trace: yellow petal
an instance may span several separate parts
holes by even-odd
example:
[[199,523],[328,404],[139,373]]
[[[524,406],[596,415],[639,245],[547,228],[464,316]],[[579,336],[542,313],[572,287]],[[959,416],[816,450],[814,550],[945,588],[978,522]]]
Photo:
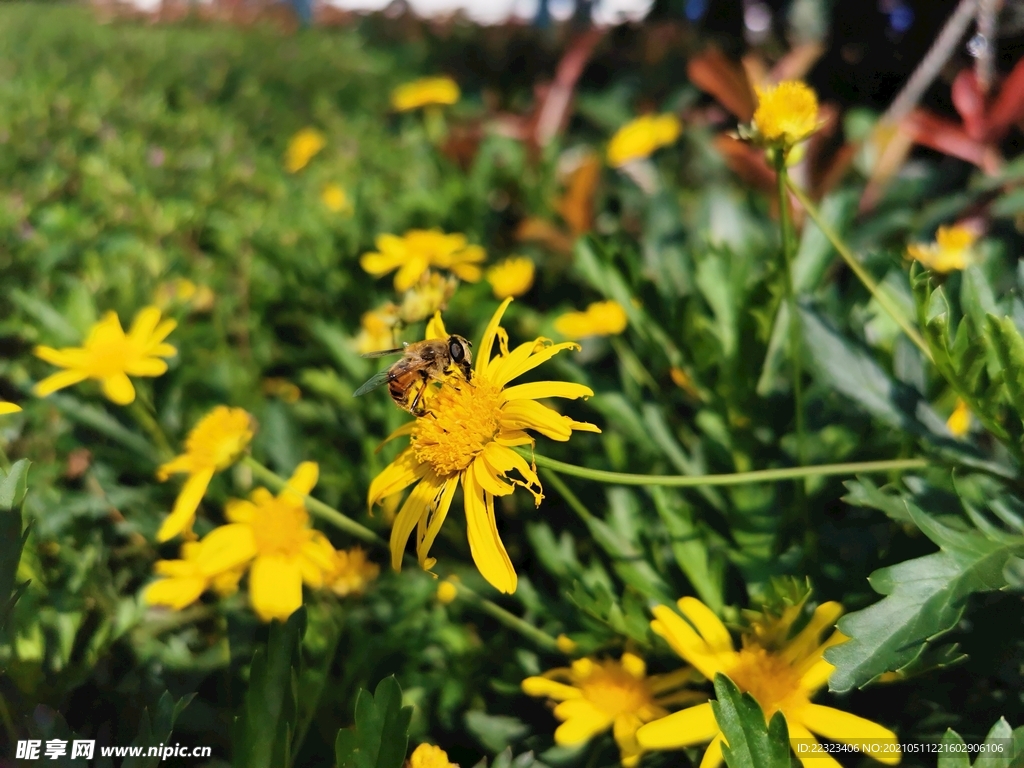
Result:
[[225,503],[224,511],[226,519],[233,523],[248,523],[252,521],[257,509],[256,505],[247,500],[231,499]]
[[472,472],[475,480],[483,490],[495,496],[503,496],[511,494],[514,490],[514,486],[502,480],[502,473],[489,464],[481,452],[465,472]]
[[192,456],[186,453],[178,456],[158,468],[156,472],[157,479],[161,482],[165,482],[171,474],[186,473],[191,474],[197,470]]
[[399,267],[404,262],[404,254],[399,254],[367,253],[360,257],[360,266],[370,275],[377,277],[392,271]]
[[636,714],[631,712],[619,714],[614,720],[613,727],[613,736],[619,748],[623,765],[635,764],[643,750],[636,739],[636,733],[643,723]]
[[5,415],[19,412],[22,410],[20,406],[12,403],[0,401],[0,415]]
[[301,463],[296,469],[287,484],[287,487],[304,496],[308,495],[315,486],[318,480],[319,472],[319,468],[317,462],[307,461]]
[[673,650],[701,672],[709,680],[726,665],[733,660],[729,654],[713,654],[709,646],[683,618],[666,606],[657,606],[651,610],[656,620],[651,622],[651,630],[665,639]]
[[493,497],[483,491],[470,473],[464,475],[463,486],[468,539],[473,560],[481,574],[489,583],[501,592],[510,594],[516,592],[517,578],[514,568],[498,534],[493,506]]
[[429,469],[429,465],[420,462],[412,449],[408,448],[401,453],[372,480],[368,493],[368,506],[371,512],[374,505],[382,499],[399,492],[424,477]]
[[41,345],[34,348],[33,353],[35,356],[47,362],[62,368],[81,368],[88,359],[86,351],[81,348],[67,348],[59,350],[46,346]]
[[114,403],[120,405],[127,405],[133,402],[135,398],[135,389],[127,375],[123,373],[117,373],[101,380],[101,388],[105,396]]
[[454,475],[445,479],[441,494],[435,498],[435,507],[429,511],[429,519],[422,537],[417,543],[417,555],[420,565],[425,569],[430,550],[437,536],[450,509],[455,492],[459,485],[459,475]]
[[571,420],[550,408],[532,400],[516,400],[506,404],[501,410],[500,427],[507,429],[532,429],[551,439],[559,441],[567,441],[571,437],[572,431]]
[[416,256],[405,262],[399,269],[394,278],[394,287],[396,291],[403,292],[412,288],[429,268],[429,264],[426,259]]
[[621,655],[620,663],[624,670],[633,677],[639,680],[643,680],[646,675],[646,664],[642,658],[634,654],[626,652]]
[[206,588],[207,580],[199,575],[186,578],[166,578],[155,581],[146,587],[143,593],[143,601],[151,605],[159,605],[171,607],[176,610],[180,610],[195,602]]
[[579,345],[573,342],[564,342],[556,344],[549,344],[538,350],[534,349],[528,357],[521,359],[511,354],[507,358],[503,358],[489,377],[496,386],[502,387],[510,381],[535,368],[549,360],[561,351],[579,349]]
[[217,527],[203,538],[200,543],[201,549],[195,560],[202,573],[212,576],[233,570],[242,566],[256,556],[257,550],[255,538],[252,528],[248,525],[235,523]]
[[51,375],[36,384],[33,388],[33,393],[38,397],[45,397],[61,389],[78,384],[88,378],[85,374],[77,370],[65,370]]
[[274,619],[285,620],[302,605],[302,578],[299,565],[295,560],[279,555],[257,557],[252,566],[249,578],[250,601],[257,615],[265,622]]
[[162,543],[186,531],[191,531],[197,508],[203,497],[214,474],[214,469],[206,468],[189,476],[177,498],[171,513],[163,522],[157,534],[157,540]]
[[135,317],[129,331],[128,336],[135,341],[143,343],[149,340],[150,336],[157,326],[160,320],[161,312],[156,306],[148,306],[139,311]]
[[390,546],[392,558],[392,566],[395,571],[400,570],[405,549],[410,535],[421,519],[426,516],[430,505],[442,487],[442,481],[433,471],[428,471],[420,482],[415,486],[398,513],[394,521],[390,538]]
[[842,768],[841,764],[830,755],[824,752],[816,752],[812,750],[819,742],[806,728],[794,719],[788,717],[787,724],[791,743],[791,747],[805,768]]
[[538,477],[528,462],[519,454],[502,444],[494,442],[487,444],[477,460],[483,459],[491,471],[507,476],[512,470],[517,471],[528,484],[539,488],[541,484]]
[[693,597],[683,597],[676,602],[682,613],[696,628],[713,653],[730,652],[734,650],[732,639],[727,629],[718,617],[705,604]]
[[495,338],[501,320],[505,312],[512,301],[512,296],[503,301],[495,312],[485,329],[476,361],[475,372],[479,375],[485,374],[488,368]]
[[168,369],[167,363],[160,359],[153,357],[145,357],[125,364],[125,373],[135,376],[146,377],[157,377],[163,375]]
[[706,702],[672,714],[641,727],[637,733],[637,738],[643,749],[676,749],[691,746],[709,741],[720,732],[710,703]]
[[819,637],[824,630],[834,625],[836,621],[843,613],[843,606],[835,600],[821,604],[817,607],[808,623],[794,639],[785,647],[784,656],[790,662],[796,664],[812,655],[819,645]]
[[531,400],[554,397],[573,399],[593,396],[593,390],[587,386],[571,382],[549,381],[542,381],[517,385],[506,388],[501,392],[505,402],[518,399],[526,399]]
[[558,701],[563,701],[580,698],[583,694],[578,688],[551,680],[547,678],[538,676],[532,676],[523,680],[521,686],[523,691],[528,695],[538,697],[546,697]]
[[722,747],[725,742],[724,737],[720,732],[711,742],[707,748],[701,761],[699,768],[717,768],[722,764],[724,757]]
[[[808,703],[800,708],[795,718],[809,730],[833,741],[859,745],[880,743],[899,744],[896,735],[888,729],[867,719],[830,707]],[[886,764],[897,764],[902,754],[898,751],[888,752],[869,752],[877,760]]]
[[556,717],[559,709],[563,708],[563,717],[568,710],[572,713],[555,731],[555,743],[561,746],[568,746],[582,743],[605,731],[613,725],[613,718],[600,710],[588,701],[581,698],[560,703],[556,709]]
[[448,335],[440,311],[436,311],[431,319],[428,321],[425,332],[425,339],[446,339]]

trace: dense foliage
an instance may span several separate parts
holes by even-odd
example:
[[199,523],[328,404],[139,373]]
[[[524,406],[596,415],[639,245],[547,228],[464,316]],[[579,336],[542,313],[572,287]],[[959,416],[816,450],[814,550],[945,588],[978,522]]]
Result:
[[[754,94],[710,86],[700,72],[736,72],[693,46],[689,79],[673,54],[636,64],[616,81],[578,84],[570,118],[539,142],[532,82],[466,82],[457,104],[396,112],[388,98],[395,86],[438,71],[435,37],[383,38],[373,25],[283,34],[268,27],[100,25],[78,7],[1,5],[0,30],[0,398],[24,409],[0,417],[7,480],[0,483],[0,722],[7,741],[77,735],[115,746],[174,742],[213,746],[213,765],[400,767],[408,744],[438,743],[452,762],[520,768],[616,765],[621,753],[609,732],[579,745],[555,745],[545,683],[525,684],[574,657],[644,659],[652,676],[695,665],[687,690],[712,699],[729,766],[788,766],[796,717],[762,718],[754,687],[704,669],[681,651],[665,614],[680,596],[694,596],[731,630],[776,652],[825,615],[849,638],[824,652],[835,670],[816,701],[882,725],[906,744],[994,740],[1023,753],[1024,648],[1024,273],[1020,269],[1024,163],[1012,156],[1017,127],[986,140],[1009,159],[979,167],[929,151],[881,174],[870,111],[852,103],[833,109],[805,164],[794,154],[790,177],[814,192],[802,205],[787,193],[788,232],[775,183],[786,138],[725,115]],[[565,381],[595,394],[551,404],[580,424],[567,440],[535,433],[540,504],[523,487],[494,500],[498,529],[519,584],[501,595],[473,564],[460,492],[422,571],[411,557],[394,572],[387,546],[396,503],[367,512],[368,488],[403,448],[383,439],[411,419],[381,389],[355,399],[353,392],[381,366],[361,356],[372,337],[417,342],[438,305],[446,330],[480,344],[504,284],[488,268],[513,255],[528,256],[537,274],[504,313],[509,349],[536,339],[583,339],[519,381]],[[265,485],[287,507],[286,479],[312,461],[320,468],[307,505],[331,550],[361,545],[381,572],[357,571],[353,588],[309,589],[287,623],[272,621],[249,594],[257,564],[237,592],[209,593],[176,611],[144,599],[158,560],[177,560],[183,539],[157,540],[184,479],[156,477],[201,419],[221,404],[249,412],[256,427],[244,458],[217,466],[194,524],[200,538],[235,518],[230,503]],[[166,372],[132,373],[134,400],[124,405],[92,379],[37,398],[32,387],[58,370],[32,350],[78,348],[112,310],[125,328],[148,305],[175,320]],[[362,255],[384,249],[378,236],[436,227],[484,250],[483,280],[472,263],[415,307],[388,269],[368,274]],[[609,138],[644,107],[680,117],[633,160],[607,162]],[[941,270],[924,254],[911,266],[907,244],[935,242],[937,228],[961,222],[981,235],[962,267]],[[709,737],[680,752],[648,751],[645,765],[698,764]],[[887,461],[879,467],[784,473],[786,468]],[[694,601],[681,608],[709,644],[715,623],[694,618]],[[584,36],[567,45],[566,59],[592,47],[614,44]],[[935,765],[936,755],[904,751],[902,765]],[[863,281],[840,256],[837,245],[862,266]],[[565,680],[590,680],[574,665]]]

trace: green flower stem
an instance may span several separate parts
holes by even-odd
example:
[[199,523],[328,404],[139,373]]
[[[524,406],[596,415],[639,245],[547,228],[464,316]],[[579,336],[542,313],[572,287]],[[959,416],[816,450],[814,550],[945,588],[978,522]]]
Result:
[[2,445],[0,445],[0,467],[5,473],[9,473],[11,467],[11,463]]
[[[468,602],[509,628],[517,632],[548,650],[557,650],[557,642],[554,638],[498,605],[474,592],[460,583],[457,588],[459,594],[465,596]],[[342,513],[310,496],[304,496],[305,504],[311,513],[341,530],[363,541],[390,552],[390,544],[375,532],[363,526]],[[252,471],[254,476],[264,483],[272,490],[279,491],[287,485],[287,480],[263,465],[250,456],[245,456],[240,462]]]
[[[780,226],[782,244],[784,285],[789,315],[789,348],[792,364],[792,380],[794,400],[798,464],[806,465],[805,433],[802,380],[802,351],[801,336],[795,289],[792,274],[792,265],[795,248],[794,236],[790,220],[789,197],[787,190],[788,176],[786,165],[786,154],[780,150],[776,154],[776,171],[778,187]],[[802,494],[804,484],[799,484],[798,488]]]
[[930,349],[919,332],[904,315],[900,309],[881,289],[877,282],[869,275],[849,248],[821,216],[820,212],[803,191],[789,179],[787,179],[788,188],[797,198],[815,223],[869,292],[911,340],[923,353],[929,361],[934,362]]
[[[340,512],[313,497],[306,495],[304,499],[307,509],[314,515],[333,525],[337,528],[365,542],[388,549],[388,544],[377,533],[353,520]],[[252,456],[246,456],[240,461],[244,466],[248,467],[259,480],[264,483],[273,491],[280,491],[288,485],[286,480],[255,460]]]
[[905,459],[820,465],[762,470],[736,473],[696,476],[631,474],[592,469],[562,462],[540,455],[531,456],[529,452],[520,450],[521,455],[528,459],[533,458],[537,466],[549,469],[558,473],[610,484],[623,485],[681,487],[728,486],[816,477],[875,473],[926,468],[930,463],[924,459]]
[[175,455],[161,426],[153,414],[151,406],[147,407],[137,396],[129,406],[129,411],[135,420],[154,442],[162,460],[168,460]]
[[558,650],[557,642],[555,638],[491,601],[481,596],[460,582],[456,585],[457,599],[462,599],[498,621],[510,629],[517,632],[546,650],[554,652]]

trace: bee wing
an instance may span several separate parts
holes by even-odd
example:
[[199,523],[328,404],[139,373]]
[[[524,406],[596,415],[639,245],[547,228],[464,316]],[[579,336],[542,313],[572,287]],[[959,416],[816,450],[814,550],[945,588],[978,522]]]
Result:
[[360,396],[377,388],[388,382],[389,370],[386,369],[374,375],[356,390],[352,396]]
[[396,348],[394,349],[383,350],[362,354],[361,357],[366,358],[377,358],[406,352],[404,348]]

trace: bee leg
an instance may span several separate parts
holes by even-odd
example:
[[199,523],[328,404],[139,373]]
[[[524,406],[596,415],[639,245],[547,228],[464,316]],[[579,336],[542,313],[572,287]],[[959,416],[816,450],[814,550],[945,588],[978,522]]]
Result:
[[428,384],[428,377],[426,372],[421,372],[421,384],[413,401],[410,407],[410,412],[415,416],[423,416],[423,409],[418,410],[422,396]]

